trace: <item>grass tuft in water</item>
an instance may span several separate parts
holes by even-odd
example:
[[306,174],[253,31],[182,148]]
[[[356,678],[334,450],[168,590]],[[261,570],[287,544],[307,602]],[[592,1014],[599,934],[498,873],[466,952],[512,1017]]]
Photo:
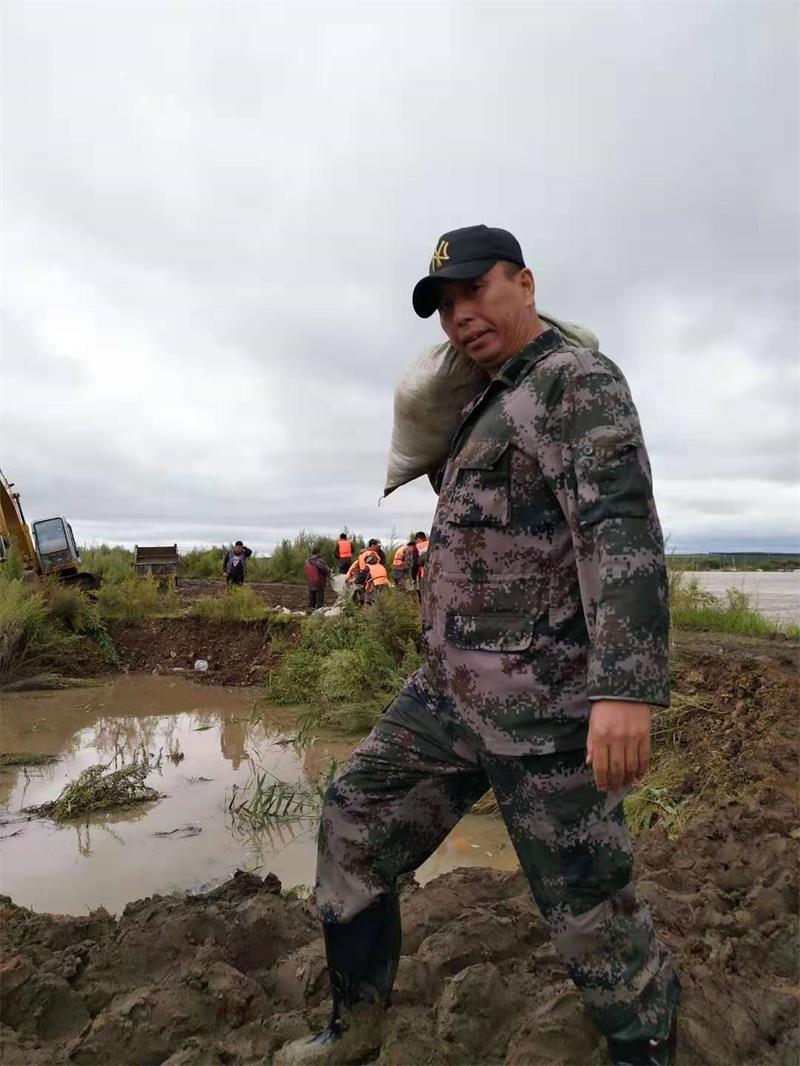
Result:
[[145,784],[145,779],[152,769],[147,759],[134,758],[133,762],[114,770],[109,769],[110,764],[100,764],[86,768],[77,779],[67,784],[56,800],[26,809],[26,813],[32,813],[50,818],[59,822],[81,817],[96,811],[105,810],[157,800],[161,797],[158,792]]
[[244,824],[251,829],[264,828],[277,823],[290,822],[318,815],[328,787],[340,765],[338,760],[331,759],[324,775],[318,780],[310,784],[301,783],[291,784],[278,779],[266,771],[256,773],[244,787],[233,785],[228,802],[228,809],[235,824]]

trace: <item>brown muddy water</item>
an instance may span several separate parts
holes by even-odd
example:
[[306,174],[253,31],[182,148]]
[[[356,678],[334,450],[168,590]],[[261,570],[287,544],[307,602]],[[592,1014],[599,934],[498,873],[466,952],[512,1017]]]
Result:
[[[0,768],[0,892],[35,910],[79,914],[101,905],[116,913],[129,901],[156,893],[205,890],[227,879],[238,868],[275,873],[286,887],[314,884],[316,819],[277,822],[257,831],[236,824],[227,809],[233,786],[245,787],[256,772],[266,771],[284,782],[310,784],[334,759],[345,759],[358,738],[324,734],[302,751],[291,744],[297,732],[293,710],[259,706],[261,721],[250,720],[257,691],[196,686],[185,679],[123,675],[103,687],[4,696],[0,710],[0,751],[53,754],[59,760],[50,765]],[[160,767],[146,781],[164,796],[158,802],[94,815],[63,825],[21,814],[21,809],[56,798],[65,785],[91,764],[109,763],[120,750],[127,762],[142,745],[155,757],[163,749]],[[421,883],[460,866],[491,866],[506,870],[518,867],[515,855],[501,821],[483,816],[467,816],[416,874]],[[184,754],[175,764],[166,755],[171,748]]]
[[696,579],[702,588],[723,599],[729,590],[741,590],[749,596],[754,607],[766,616],[783,623],[800,623],[800,572],[722,571],[706,571],[696,572],[686,571],[686,579]]

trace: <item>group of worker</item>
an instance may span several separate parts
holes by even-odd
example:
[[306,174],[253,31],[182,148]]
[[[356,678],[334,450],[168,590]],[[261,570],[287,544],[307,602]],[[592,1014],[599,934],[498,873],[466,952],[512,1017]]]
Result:
[[355,553],[353,544],[346,533],[341,533],[336,544],[335,555],[339,564],[339,573],[345,575],[346,586],[350,586],[356,602],[371,602],[379,590],[393,583],[399,588],[419,593],[424,573],[428,542],[427,534],[419,530],[413,538],[395,550],[391,563],[391,578],[387,566],[387,557],[379,539],[373,537],[362,551]]
[[[428,547],[428,538],[424,532],[418,531],[414,537],[395,551],[391,563],[391,579],[387,567],[387,559],[379,538],[370,539],[366,548],[356,553],[352,542],[345,532],[340,534],[335,549],[340,574],[346,574],[346,582],[356,602],[365,603],[373,600],[378,590],[391,584],[408,591],[420,593]],[[331,570],[322,555],[322,545],[315,543],[303,566],[308,588],[308,606],[311,611],[324,606],[324,592]],[[247,560],[252,554],[252,550],[237,540],[234,547],[225,552],[222,571],[229,587],[243,585],[247,570]]]

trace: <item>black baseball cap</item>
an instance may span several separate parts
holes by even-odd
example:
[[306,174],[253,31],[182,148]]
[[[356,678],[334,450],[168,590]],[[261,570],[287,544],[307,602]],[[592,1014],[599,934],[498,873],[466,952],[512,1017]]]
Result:
[[477,225],[458,229],[442,234],[438,241],[430,262],[428,275],[420,280],[414,288],[412,300],[415,312],[422,318],[430,317],[437,310],[438,296],[438,283],[442,280],[465,280],[479,277],[499,261],[507,261],[525,266],[521,248],[515,236],[503,229]]

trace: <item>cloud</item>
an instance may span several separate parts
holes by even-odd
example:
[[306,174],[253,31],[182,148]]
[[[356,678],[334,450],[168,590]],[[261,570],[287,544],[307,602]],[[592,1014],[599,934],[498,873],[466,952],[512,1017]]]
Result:
[[334,532],[343,525],[380,535],[429,526],[436,500],[423,482],[398,492],[378,507],[390,434],[392,388],[409,358],[437,338],[437,325],[414,318],[409,295],[441,230],[482,220],[515,230],[534,268],[542,307],[592,327],[631,381],[649,443],[664,527],[677,545],[695,548],[725,539],[728,548],[791,538],[797,527],[797,183],[797,9],[787,3],[684,6],[656,3],[409,5],[203,3],[10,3],[3,5],[4,231],[2,462],[32,516],[67,513],[80,540],[215,542],[243,529],[262,548],[302,527]]

